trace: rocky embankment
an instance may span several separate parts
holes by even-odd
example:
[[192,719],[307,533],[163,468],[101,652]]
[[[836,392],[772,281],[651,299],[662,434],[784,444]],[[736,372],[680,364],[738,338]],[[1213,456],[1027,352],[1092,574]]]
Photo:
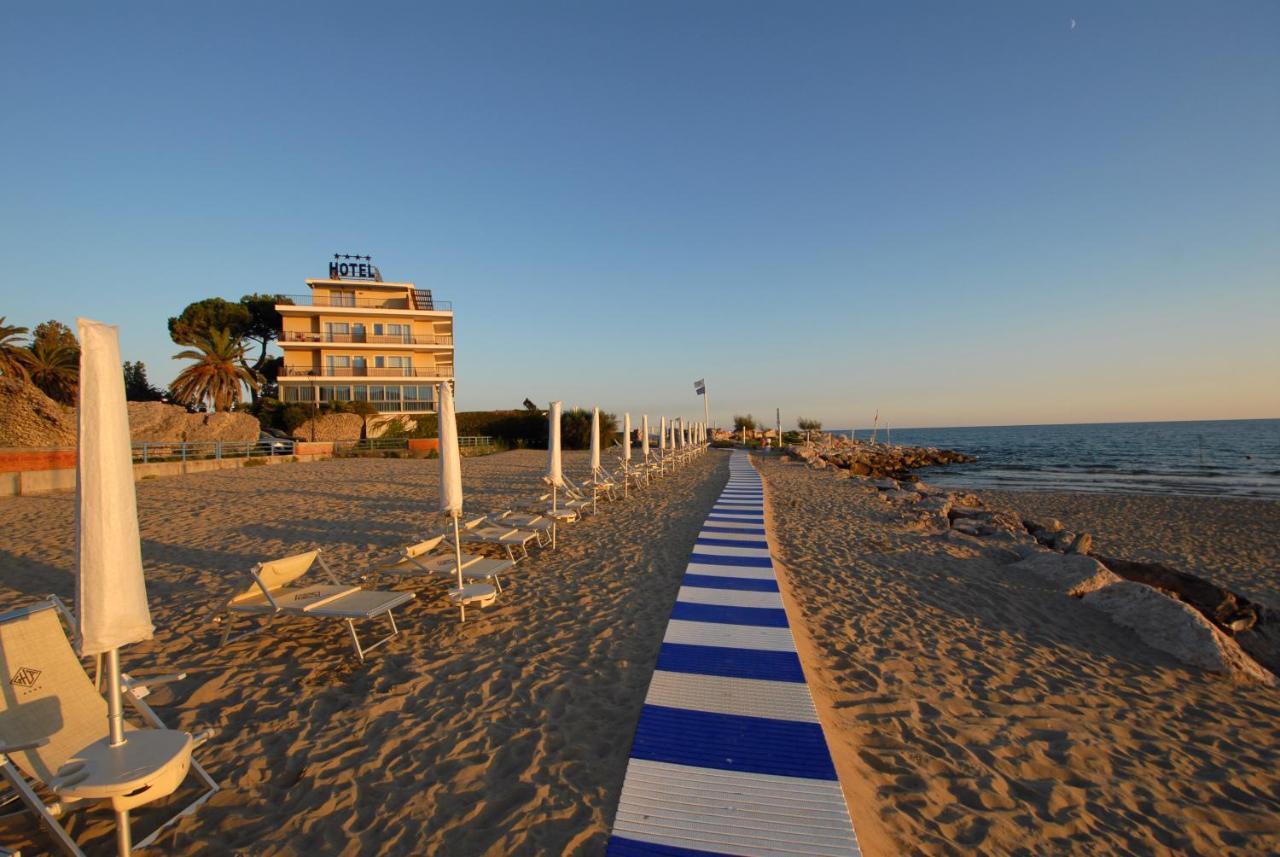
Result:
[[847,475],[877,478],[889,477],[910,482],[916,478],[910,473],[913,469],[939,465],[974,462],[976,457],[955,451],[928,447],[893,446],[825,435],[820,443],[788,446],[784,452],[816,468],[831,467],[847,471]]
[[59,404],[48,397],[37,387],[14,378],[0,376],[0,447],[43,448],[75,447],[77,431],[74,411]]
[[[1065,596],[1079,598],[1120,625],[1130,628],[1146,644],[1176,657],[1188,665],[1230,676],[1233,680],[1276,685],[1280,666],[1280,611],[1256,603],[1194,575],[1152,563],[1141,563],[1091,555],[1092,539],[1088,533],[1073,531],[1057,520],[1027,521],[1011,510],[988,507],[976,494],[933,488],[900,466],[896,467],[907,479],[865,475],[832,466],[833,453],[807,448],[788,448],[786,459],[848,479],[852,489],[875,494],[901,512],[908,527],[927,537],[962,542],[1005,560],[1008,573],[1035,575]],[[946,451],[919,450],[923,455],[888,458],[888,462],[937,459]]]
[[[77,446],[77,411],[55,402],[33,385],[10,378],[0,378],[0,447],[29,448],[65,448]],[[129,402],[128,407],[131,436],[134,441],[253,441],[259,437],[259,420],[246,413],[189,413],[182,406],[153,402]]]

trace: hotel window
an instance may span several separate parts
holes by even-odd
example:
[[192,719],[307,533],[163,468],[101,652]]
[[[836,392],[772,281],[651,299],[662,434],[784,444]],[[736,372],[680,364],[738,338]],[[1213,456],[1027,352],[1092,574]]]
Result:
[[407,356],[391,356],[387,358],[387,364],[388,368],[397,369],[412,369],[412,358]]
[[330,306],[340,306],[353,307],[356,305],[355,300],[355,291],[334,290],[330,292]]
[[384,336],[384,325],[375,323],[373,326],[374,334],[376,336]]
[[330,374],[344,370],[349,371],[351,366],[351,358],[348,356],[329,356],[326,358],[328,370]]
[[387,335],[398,338],[403,342],[410,342],[411,326],[406,324],[387,324]]
[[385,388],[379,385],[369,386],[369,400],[373,402],[380,402],[385,401]]
[[353,401],[368,401],[368,388],[363,385],[358,385],[353,388]]
[[349,337],[350,328],[348,323],[334,323],[326,322],[325,326],[327,337],[330,341],[334,341],[334,335],[338,337],[337,341],[346,341]]

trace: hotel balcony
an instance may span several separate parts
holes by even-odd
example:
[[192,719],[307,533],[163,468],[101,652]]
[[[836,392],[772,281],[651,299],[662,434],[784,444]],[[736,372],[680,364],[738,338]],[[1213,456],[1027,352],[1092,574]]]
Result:
[[426,349],[436,348],[449,349],[453,347],[453,336],[444,334],[408,335],[342,334],[285,330],[279,339],[281,343],[293,345],[317,345],[332,344],[357,345],[364,344],[386,346],[395,346],[400,345]]
[[307,367],[285,366],[280,373],[281,378],[316,377],[333,378],[419,378],[442,379],[453,378],[455,368],[449,364],[429,367],[392,367],[388,368],[370,367]]
[[293,304],[278,304],[277,309],[286,309],[291,306],[298,307],[318,307],[370,309],[452,313],[452,301],[431,299],[429,303],[401,291],[395,296],[379,297],[373,298],[323,294],[289,295],[283,296],[292,300]]

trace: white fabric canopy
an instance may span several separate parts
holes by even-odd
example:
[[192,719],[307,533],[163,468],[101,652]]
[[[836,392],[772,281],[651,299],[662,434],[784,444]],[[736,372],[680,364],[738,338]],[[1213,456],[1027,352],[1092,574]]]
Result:
[[601,465],[600,458],[600,427],[599,408],[594,407],[592,417],[590,443],[590,466],[593,476],[599,470]]
[[624,413],[624,420],[623,443],[623,452],[622,457],[624,461],[630,461],[631,457],[631,422],[629,413]]
[[439,448],[441,481],[440,486],[440,511],[455,517],[462,515],[463,498],[458,437],[454,404],[450,385],[442,382],[439,386]]
[[667,428],[666,419],[665,416],[660,418],[659,445],[659,449],[661,452],[665,452],[667,439]]
[[650,455],[649,432],[648,416],[646,414],[642,416],[642,440],[641,445],[642,457],[647,461]]
[[562,402],[556,401],[550,403],[548,418],[548,428],[549,432],[548,445],[548,466],[547,475],[554,487],[558,488],[564,486],[562,470],[561,445],[561,412]]
[[98,655],[153,636],[141,558],[130,433],[116,326],[86,319],[77,319],[81,349],[79,383],[77,495],[77,539],[78,557],[76,601],[79,645],[81,655]]

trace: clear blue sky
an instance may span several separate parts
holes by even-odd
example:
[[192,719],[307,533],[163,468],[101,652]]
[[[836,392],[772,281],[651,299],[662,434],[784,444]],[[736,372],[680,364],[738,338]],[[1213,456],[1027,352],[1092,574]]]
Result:
[[648,413],[700,413],[690,382],[705,375],[720,421],[737,412],[817,416],[830,426],[867,425],[876,409],[896,426],[1280,416],[1280,2],[1019,3],[409,3],[9,4],[0,33],[1,313],[21,324],[86,315],[121,324],[124,357],[146,361],[153,381],[167,382],[178,369],[164,321],[196,298],[302,290],[334,252],[371,253],[387,278],[412,280],[456,302],[460,409],[517,406],[525,397]]

